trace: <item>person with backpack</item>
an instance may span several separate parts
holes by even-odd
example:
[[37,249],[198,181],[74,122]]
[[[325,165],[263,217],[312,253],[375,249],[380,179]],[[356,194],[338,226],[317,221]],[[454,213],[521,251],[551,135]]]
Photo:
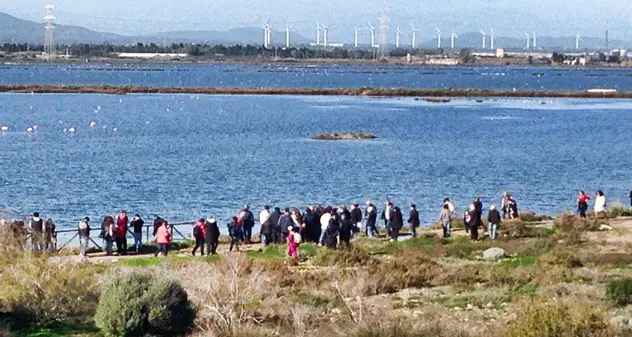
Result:
[[89,246],[90,236],[90,217],[85,217],[79,224],[78,229],[78,233],[80,244],[80,256],[86,258],[87,256],[87,251]]
[[115,241],[116,241],[117,251],[117,255],[127,255],[127,230],[129,221],[127,215],[125,211],[120,211],[116,218]]
[[233,217],[231,223],[228,224],[228,230],[230,238],[230,245],[229,250],[231,253],[234,247],[237,251],[239,251],[239,247],[242,236],[240,227],[239,222],[237,217]]
[[408,220],[409,228],[412,234],[412,237],[415,238],[417,237],[417,228],[419,228],[420,224],[419,212],[417,211],[416,206],[415,204],[411,204],[410,207],[409,217]]
[[300,245],[302,240],[302,236],[296,230],[293,226],[289,226],[288,229],[288,235],[287,239],[288,247],[288,256],[289,256],[295,260],[298,260],[299,256],[298,253],[298,249]]
[[38,212],[34,212],[32,217],[29,223],[28,227],[31,233],[31,239],[32,247],[33,251],[38,252],[42,252],[44,249],[43,240],[43,236],[44,222],[39,213]]
[[142,218],[141,218],[139,214],[136,214],[132,219],[131,223],[129,224],[133,227],[134,241],[135,248],[137,253],[141,253],[140,252],[142,248],[142,232],[144,224],[144,222]]
[[204,256],[204,249],[206,233],[206,228],[204,219],[199,219],[196,223],[193,229],[193,235],[195,242],[195,246],[192,251],[192,256],[195,256],[195,254],[198,249],[199,248],[201,252],[201,256]]
[[217,255],[217,249],[220,235],[220,231],[216,221],[214,218],[209,216],[205,223],[205,240],[207,248],[207,255]]
[[157,251],[153,254],[156,258],[160,252],[164,257],[168,256],[171,240],[171,235],[169,229],[168,222],[163,220],[161,225],[158,228],[156,234],[156,240],[158,247]]

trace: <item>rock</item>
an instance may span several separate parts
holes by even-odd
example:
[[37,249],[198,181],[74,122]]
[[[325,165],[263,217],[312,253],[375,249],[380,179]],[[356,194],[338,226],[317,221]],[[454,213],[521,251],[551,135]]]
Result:
[[505,256],[505,252],[503,249],[499,248],[489,248],[483,252],[483,258],[487,260],[497,260],[502,258]]
[[458,311],[462,311],[463,309],[457,306],[453,308],[453,310]]
[[378,138],[371,134],[365,133],[361,133],[347,132],[345,133],[332,133],[316,135],[312,136],[312,139],[317,140],[370,140]]
[[600,226],[599,230],[604,231],[609,231],[613,230],[613,227],[612,227],[608,225],[600,225]]
[[340,315],[342,314],[342,310],[337,308],[335,308],[331,310],[331,313],[335,315]]
[[467,304],[467,310],[472,310],[473,308],[474,307],[470,304]]
[[494,304],[493,306],[493,303],[489,302],[491,303],[487,303],[486,306],[488,308],[493,308]]
[[611,320],[610,321],[612,325],[617,326],[624,326],[630,324],[631,320],[624,316],[618,316],[611,318]]
[[451,101],[449,98],[426,98],[425,101],[432,103],[447,103]]

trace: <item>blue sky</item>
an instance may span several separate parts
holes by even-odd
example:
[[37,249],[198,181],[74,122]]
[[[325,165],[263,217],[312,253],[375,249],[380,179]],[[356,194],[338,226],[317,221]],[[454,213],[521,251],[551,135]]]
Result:
[[[295,30],[308,37],[315,35],[315,20],[330,25],[330,41],[351,39],[354,24],[365,28],[367,21],[376,22],[381,8],[388,8],[391,19],[391,27],[399,27],[408,32],[412,23],[421,30],[419,37],[432,37],[435,26],[446,32],[456,28],[458,33],[493,28],[499,36],[522,36],[524,31],[537,31],[539,35],[561,36],[575,35],[578,31],[584,36],[602,36],[607,26],[613,39],[632,39],[632,6],[625,0],[473,0],[467,1],[445,0],[377,0],[277,0],[273,1],[251,0],[111,0],[104,1],[85,0],[53,0],[57,8],[56,14],[61,24],[79,25],[92,29],[130,35],[175,30],[221,30],[234,27],[262,26],[269,18],[275,30],[282,30],[286,23],[291,23]],[[0,10],[25,19],[42,21],[44,0],[3,0]]]

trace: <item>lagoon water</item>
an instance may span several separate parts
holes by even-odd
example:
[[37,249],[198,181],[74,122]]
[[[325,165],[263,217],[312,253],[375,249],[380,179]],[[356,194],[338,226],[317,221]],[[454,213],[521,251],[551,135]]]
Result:
[[[628,154],[632,139],[632,100],[527,100],[487,99],[481,103],[463,98],[440,104],[405,98],[245,96],[134,95],[2,94],[0,98],[0,124],[10,125],[9,133],[0,133],[0,208],[14,218],[21,218],[38,209],[45,217],[53,216],[61,226],[74,226],[82,216],[98,219],[121,208],[148,218],[157,213],[173,221],[190,220],[211,214],[221,219],[222,226],[246,202],[257,211],[264,204],[303,207],[310,203],[334,204],[374,200],[380,205],[388,197],[403,207],[414,201],[419,206],[424,224],[436,220],[443,197],[451,197],[462,212],[464,205],[480,194],[486,207],[492,202],[498,204],[503,190],[512,191],[522,208],[550,214],[573,209],[577,191],[583,188],[591,194],[603,188],[611,204],[616,200],[627,202],[627,191],[632,185],[632,157]],[[331,142],[310,140],[313,134],[339,131],[361,131],[374,133],[378,140]],[[39,125],[32,135],[24,131],[30,125]],[[64,128],[76,127],[76,134],[63,133]]]
[[438,89],[455,88],[466,88],[508,90],[584,90],[594,88],[614,89],[632,91],[632,69],[618,68],[493,67],[471,66],[445,67],[439,66],[390,66],[356,65],[252,64],[182,65],[150,65],[146,66],[118,64],[113,65],[75,64],[71,65],[0,65],[0,85],[18,84],[79,85],[113,85],[199,87],[209,86],[218,87],[280,87],[303,88],[358,88],[363,86],[389,88],[393,87]]

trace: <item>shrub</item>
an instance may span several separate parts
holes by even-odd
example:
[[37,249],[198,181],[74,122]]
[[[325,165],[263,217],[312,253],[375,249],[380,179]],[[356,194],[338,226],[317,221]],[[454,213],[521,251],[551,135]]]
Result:
[[525,211],[521,213],[520,212],[519,217],[518,217],[520,221],[527,222],[540,222],[552,220],[554,219],[550,216],[546,215],[536,215],[535,212],[531,211]]
[[45,327],[54,323],[81,324],[91,321],[99,294],[98,284],[96,276],[99,271],[98,267],[89,263],[68,263],[60,265],[49,262],[46,257],[36,257],[24,252],[21,257],[15,259],[11,264],[0,269],[0,311],[11,315],[17,319],[14,323],[20,327],[33,326]]
[[602,308],[591,306],[584,303],[575,303],[553,302],[548,303],[538,302],[532,302],[524,312],[519,312],[517,320],[508,326],[505,332],[505,336],[510,337],[574,337],[578,336],[587,337],[608,337],[613,335],[611,328],[609,324],[606,311]]
[[419,288],[433,285],[436,279],[443,274],[443,269],[441,265],[431,259],[425,254],[421,252],[413,250],[407,250],[395,255],[392,260],[373,265],[369,269],[369,273],[376,283],[375,289],[370,290],[376,294],[381,293],[390,293],[412,287]]
[[593,263],[597,265],[625,266],[628,266],[632,264],[632,254],[626,253],[609,252],[605,253],[591,253],[586,255],[584,259],[586,262]]
[[173,281],[163,280],[156,281],[150,274],[135,272],[117,279],[107,287],[101,296],[94,319],[96,325],[105,336],[141,336],[145,334],[164,336],[178,336],[183,335],[191,329],[195,315],[190,305],[187,294],[179,284]]
[[369,265],[376,263],[375,259],[370,256],[367,252],[360,248],[354,247],[348,251],[347,249],[333,250],[328,249],[320,252],[314,259],[314,264],[322,266],[332,266],[334,265],[344,267],[353,267]]
[[557,265],[569,268],[583,267],[583,262],[568,249],[562,248],[556,248],[542,255],[539,260],[541,266],[546,267],[556,266]]
[[509,237],[514,238],[539,238],[553,236],[556,232],[556,230],[550,228],[544,227],[539,227],[529,223],[522,220],[513,220],[502,223],[504,233]]
[[632,303],[632,279],[627,278],[608,282],[606,290],[606,297],[612,302],[617,305],[623,306]]
[[591,219],[585,218],[580,218],[568,213],[562,213],[555,218],[554,223],[554,227],[558,228],[564,232],[569,232],[575,230],[583,232],[590,231],[599,231],[601,224],[600,220],[595,218]]
[[609,218],[624,217],[628,217],[632,216],[632,210],[624,207],[621,203],[612,207],[608,210],[606,212],[606,216]]

